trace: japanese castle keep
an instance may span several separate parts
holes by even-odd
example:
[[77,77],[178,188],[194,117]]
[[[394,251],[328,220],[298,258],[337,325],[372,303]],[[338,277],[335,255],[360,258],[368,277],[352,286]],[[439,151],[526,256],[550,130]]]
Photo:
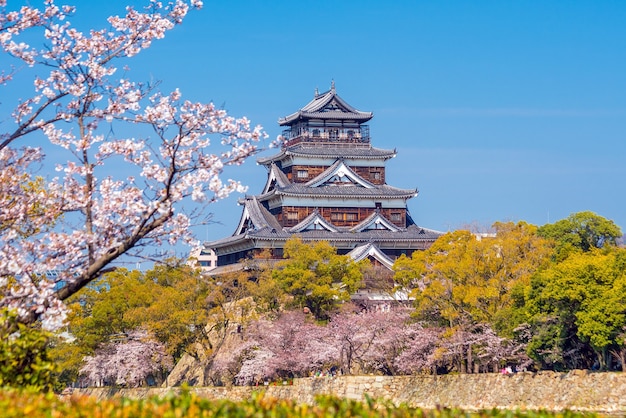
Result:
[[397,256],[428,248],[442,233],[418,226],[408,212],[407,201],[417,195],[417,189],[401,189],[386,184],[385,163],[396,155],[396,150],[376,148],[371,145],[369,125],[365,124],[372,119],[374,113],[358,111],[337,94],[333,83],[330,90],[322,94],[316,93],[313,100],[297,111],[279,120],[285,140],[279,153],[270,157],[258,159],[258,163],[266,168],[268,174],[266,183],[260,194],[243,198],[239,202],[243,207],[241,219],[232,236],[205,244],[205,250],[213,250],[217,255],[217,266],[223,266],[239,262],[264,250],[269,250],[273,258],[282,258],[284,243],[295,234],[306,242],[324,240],[330,242],[340,254],[350,254],[355,260],[370,257],[389,269]]

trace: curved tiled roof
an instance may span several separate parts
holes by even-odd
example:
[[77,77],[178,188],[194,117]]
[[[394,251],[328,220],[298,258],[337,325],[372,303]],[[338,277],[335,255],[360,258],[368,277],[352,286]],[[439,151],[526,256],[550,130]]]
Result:
[[367,243],[356,247],[346,255],[350,256],[354,261],[360,261],[368,257],[372,257],[377,260],[387,268],[391,271],[394,261],[390,258],[373,243],[369,242]]
[[[333,226],[333,230],[322,229],[290,228],[283,228],[255,196],[244,199],[244,214],[242,218],[242,224],[246,215],[254,227],[243,229],[239,227],[234,235],[219,240],[206,243],[206,248],[221,248],[236,244],[254,240],[271,241],[284,241],[295,235],[299,236],[304,240],[319,240],[353,242],[359,243],[374,242],[431,242],[440,237],[444,233],[420,227],[413,223],[405,228],[397,228],[397,230],[381,229],[369,229],[361,231],[357,231],[349,227],[337,227],[328,222],[329,225]],[[305,219],[309,221],[315,218],[315,212]],[[302,227],[305,221],[298,225]]]
[[349,185],[310,187],[300,184],[291,184],[286,187],[278,187],[263,195],[258,196],[259,200],[264,201],[274,195],[310,197],[335,197],[376,199],[399,198],[404,198],[408,199],[416,196],[418,192],[417,189],[402,189],[386,185],[378,185],[374,188],[367,188],[359,186]]
[[277,185],[281,187],[287,186],[290,182],[290,181],[285,173],[277,167],[275,163],[272,166],[272,172],[277,182]]
[[295,121],[303,119],[328,119],[339,120],[343,119],[359,121],[360,123],[370,120],[373,116],[373,112],[363,112],[358,110],[350,105],[337,94],[333,84],[329,91],[321,94],[316,94],[313,100],[297,111],[283,118],[279,118],[279,126],[292,125]]
[[239,234],[241,230],[244,233],[251,230],[258,231],[266,229],[273,230],[282,230],[282,227],[276,219],[264,206],[260,204],[256,196],[251,196],[239,201],[244,207],[240,221],[235,233],[235,235]]
[[377,160],[394,158],[396,154],[396,150],[390,150],[371,147],[350,147],[346,146],[342,147],[331,144],[316,144],[312,146],[308,143],[300,143],[284,149],[280,152],[272,156],[257,159],[257,164],[266,165],[272,162],[281,160],[288,156],[309,157],[313,157],[324,158],[341,156],[345,159],[351,159],[356,158]]
[[271,163],[270,170],[269,168],[268,178],[264,187],[262,194],[269,192],[272,188],[276,186],[280,187],[284,187],[290,184],[289,180],[285,173],[277,167],[276,163]]
[[386,243],[433,242],[443,234],[443,233],[419,227],[415,225],[398,231],[380,230],[369,230],[361,232],[350,232],[343,228],[339,229],[335,232],[324,230],[305,230],[296,233],[292,233],[285,229],[278,230],[265,228],[257,230],[249,230],[244,233],[211,242],[205,243],[205,247],[215,249],[242,242],[255,240],[258,241],[285,241],[295,235],[300,237],[304,240],[317,241],[349,242],[362,243],[371,242]]
[[262,205],[258,201],[256,197],[251,198],[247,199],[246,203],[251,219],[255,225],[256,229],[263,229],[267,228],[272,229],[282,229],[281,225],[271,213]]
[[356,233],[342,230],[335,233],[321,230],[307,230],[297,234],[304,239],[319,240],[345,241],[360,242],[396,242],[419,241],[433,241],[443,234],[439,232],[414,226],[403,228],[398,231],[382,230],[368,230]]

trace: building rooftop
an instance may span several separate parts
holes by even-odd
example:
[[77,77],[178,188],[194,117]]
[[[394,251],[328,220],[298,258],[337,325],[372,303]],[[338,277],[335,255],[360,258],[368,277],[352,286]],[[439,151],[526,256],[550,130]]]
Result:
[[330,90],[321,94],[316,93],[314,99],[297,111],[283,118],[278,121],[281,126],[291,125],[300,120],[314,119],[331,120],[352,120],[362,124],[373,117],[373,113],[360,111],[350,105],[337,94],[333,82]]
[[316,220],[315,212],[297,225],[290,228],[283,228],[259,201],[256,197],[252,196],[242,200],[244,209],[239,226],[234,235],[204,244],[209,248],[218,248],[249,240],[275,240],[284,241],[295,235],[300,237],[304,240],[317,240],[363,242],[400,242],[433,241],[443,234],[437,231],[417,226],[409,216],[409,226],[405,228],[398,228],[394,224],[393,228],[384,228],[384,223],[390,223],[379,215],[383,220],[383,228],[367,227],[376,216],[369,217],[361,223],[359,227],[338,227],[327,221],[318,222],[319,227],[306,228]]
[[272,156],[260,158],[257,159],[257,164],[266,165],[276,161],[280,161],[292,156],[309,158],[313,157],[322,158],[336,157],[340,155],[345,159],[365,159],[378,160],[382,159],[387,160],[396,156],[396,150],[383,149],[372,147],[368,144],[354,144],[354,146],[345,146],[345,144],[338,144],[326,143],[322,144],[306,142],[302,142],[283,149],[278,153]]
[[415,197],[418,193],[417,189],[403,189],[387,185],[377,185],[372,188],[367,188],[360,185],[349,184],[343,185],[327,185],[316,187],[309,187],[303,184],[292,183],[285,187],[277,187],[262,195],[258,196],[259,200],[264,201],[276,195],[318,198],[334,198],[338,197],[372,199],[385,199],[398,198],[409,199]]

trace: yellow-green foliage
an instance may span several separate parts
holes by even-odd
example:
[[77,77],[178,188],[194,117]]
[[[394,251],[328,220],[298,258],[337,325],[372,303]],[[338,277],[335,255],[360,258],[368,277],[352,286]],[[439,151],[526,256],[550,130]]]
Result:
[[287,241],[284,248],[285,259],[276,265],[276,269],[272,272],[272,276],[283,290],[294,297],[296,307],[308,307],[317,319],[327,320],[332,312],[337,306],[338,302],[348,300],[351,294],[355,292],[361,287],[363,278],[362,269],[366,263],[355,263],[350,257],[337,254],[337,250],[327,242],[323,241],[312,243],[303,242],[300,238],[294,237]]
[[[46,350],[46,346],[49,336],[47,332],[20,323],[15,312],[4,309],[0,311],[0,387],[17,387],[35,390],[51,390],[54,382],[55,364],[49,360]],[[0,407],[0,417],[3,411]]]
[[459,410],[442,408],[428,411],[402,406],[395,407],[389,404],[379,404],[369,399],[365,403],[349,400],[327,397],[318,398],[316,405],[297,404],[288,400],[279,400],[258,395],[247,401],[237,402],[226,400],[209,400],[196,397],[193,393],[184,392],[180,395],[172,395],[161,398],[152,398],[145,400],[132,400],[124,398],[116,398],[99,401],[88,396],[72,396],[66,399],[62,399],[51,393],[46,394],[10,390],[0,392],[0,409],[4,418],[25,417],[75,418],[80,417],[100,418],[109,417],[131,418],[136,417],[183,417],[187,418],[204,417],[286,417],[318,418],[329,417],[413,417],[436,418],[467,417],[590,417],[595,415],[570,412],[559,413],[541,412],[500,411],[495,410],[472,413]]

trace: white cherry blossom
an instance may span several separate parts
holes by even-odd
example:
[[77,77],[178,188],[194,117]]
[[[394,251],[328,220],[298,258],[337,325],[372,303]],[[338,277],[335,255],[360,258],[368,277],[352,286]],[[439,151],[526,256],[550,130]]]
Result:
[[[61,326],[65,317],[63,301],[99,276],[115,268],[115,263],[122,255],[140,255],[142,249],[154,245],[193,242],[190,227],[202,211],[186,209],[191,201],[209,203],[245,189],[237,180],[222,180],[222,170],[227,166],[240,164],[258,150],[259,141],[266,137],[261,127],[252,125],[246,117],[234,118],[212,104],[185,99],[182,91],[158,92],[152,85],[129,80],[130,69],[124,67],[123,76],[117,76],[119,62],[139,53],[183,21],[190,9],[202,7],[202,1],[150,1],[145,11],[127,7],[125,16],[113,16],[108,19],[110,27],[82,32],[71,26],[73,7],[56,5],[55,0],[48,0],[42,9],[24,5],[18,10],[7,10],[6,0],[0,0],[0,51],[14,60],[14,65],[0,70],[0,87],[12,81],[15,69],[33,67],[34,81],[25,92],[25,99],[4,112],[13,119],[0,125],[0,304],[16,309],[26,321],[40,320],[50,330]],[[43,138],[55,149],[53,159],[32,145]],[[40,45],[29,44],[37,33],[42,36]]]

